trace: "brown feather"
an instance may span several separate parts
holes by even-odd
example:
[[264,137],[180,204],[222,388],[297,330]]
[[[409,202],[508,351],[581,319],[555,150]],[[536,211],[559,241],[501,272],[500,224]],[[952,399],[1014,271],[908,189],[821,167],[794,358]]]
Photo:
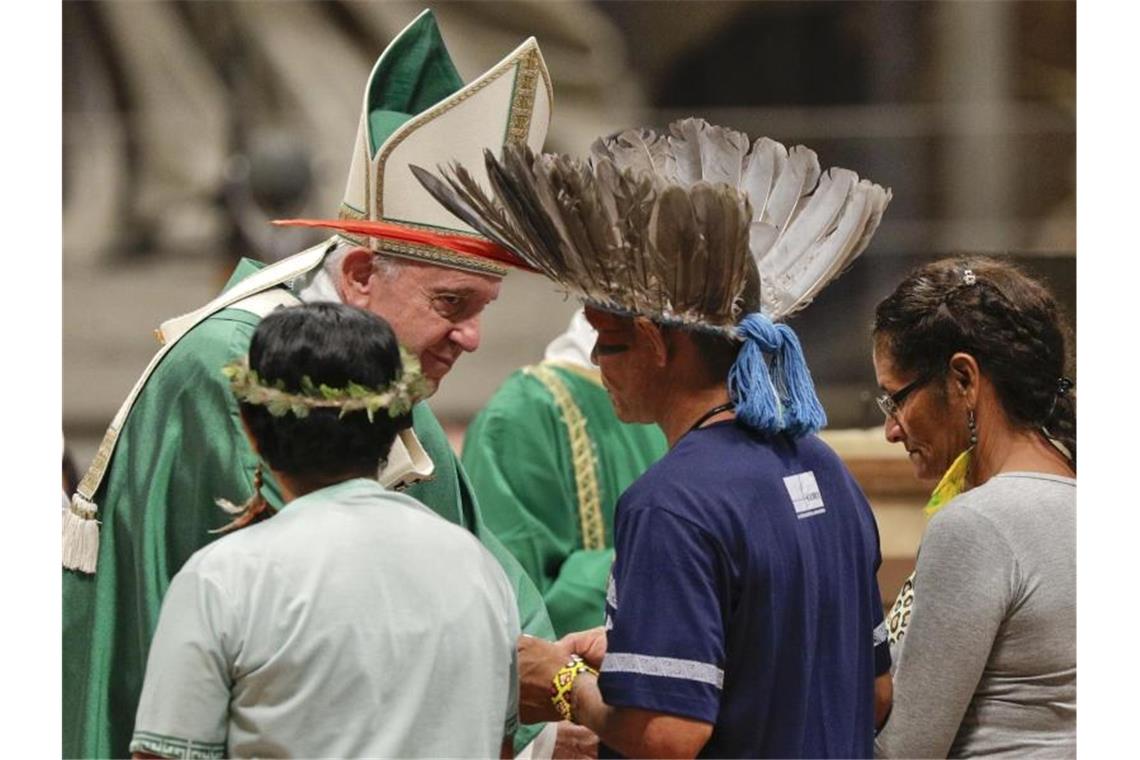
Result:
[[845,197],[829,176],[825,189],[815,190],[820,171],[815,153],[799,145],[791,150],[765,137],[750,145],[744,134],[694,118],[671,123],[667,133],[632,129],[595,141],[589,162],[560,155],[535,156],[524,146],[507,146],[501,161],[486,153],[486,170],[495,198],[490,198],[461,166],[454,166],[445,183],[427,181],[417,172],[428,191],[477,230],[510,249],[552,279],[595,303],[682,324],[701,325],[731,332],[740,315],[740,300],[749,274],[758,266],[773,278],[801,279],[790,292],[762,280],[762,291],[794,302],[798,294],[809,298],[866,246],[891,195],[877,186],[861,182]]

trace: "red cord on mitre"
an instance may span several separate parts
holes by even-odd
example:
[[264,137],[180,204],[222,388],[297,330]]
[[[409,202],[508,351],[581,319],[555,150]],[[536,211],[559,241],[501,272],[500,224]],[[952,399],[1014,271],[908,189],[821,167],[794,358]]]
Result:
[[442,248],[456,253],[490,261],[531,272],[539,272],[508,249],[498,244],[482,238],[442,233],[415,228],[406,227],[388,222],[361,220],[285,219],[271,222],[277,226],[293,226],[332,229],[378,239],[387,239]]

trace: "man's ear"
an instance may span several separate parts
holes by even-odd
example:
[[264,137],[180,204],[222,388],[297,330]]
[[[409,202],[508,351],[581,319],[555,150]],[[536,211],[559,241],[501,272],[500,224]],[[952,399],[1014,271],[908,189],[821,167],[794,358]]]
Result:
[[342,260],[340,268],[340,281],[336,284],[343,300],[346,304],[363,308],[367,307],[371,290],[373,286],[374,263],[373,258],[374,254],[368,249],[361,247],[356,247],[349,251]]
[[976,360],[970,353],[959,352],[952,355],[949,361],[950,375],[953,385],[954,391],[960,393],[965,397],[968,407],[972,409],[976,406],[979,387],[980,369]]
[[669,352],[665,337],[660,327],[649,319],[639,316],[634,319],[634,331],[639,340],[643,340],[650,351],[655,366],[662,368],[666,366]]

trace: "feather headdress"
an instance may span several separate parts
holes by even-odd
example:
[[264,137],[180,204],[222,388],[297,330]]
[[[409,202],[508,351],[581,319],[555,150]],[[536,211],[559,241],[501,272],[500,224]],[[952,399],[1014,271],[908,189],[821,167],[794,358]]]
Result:
[[[722,333],[744,342],[727,382],[739,416],[756,429],[800,435],[820,429],[826,420],[793,330],[775,322],[805,306],[866,248],[891,197],[890,191],[837,167],[822,173],[816,153],[801,145],[790,149],[766,137],[751,143],[745,134],[692,118],[672,123],[667,133],[633,129],[594,142],[588,161],[552,154],[536,155],[525,146],[506,146],[501,162],[489,152],[483,153],[493,195],[488,195],[459,163],[440,169],[441,178],[413,165],[412,171],[432,196],[473,228],[591,304],[611,311],[646,316],[660,323]],[[754,296],[745,304],[746,288],[759,274],[759,312]]]
[[487,169],[494,193],[493,200],[473,181],[464,167],[453,165],[443,181],[417,167],[411,167],[425,187],[453,213],[545,275],[594,304],[610,310],[649,316],[662,322],[732,332],[739,318],[739,298],[747,278],[749,209],[747,199],[732,188],[701,182],[689,187],[667,183],[603,157],[585,161],[566,156],[546,154],[537,156],[524,147],[507,147],[501,162],[485,153]]
[[457,164],[440,170],[443,180],[413,165],[418,180],[450,211],[557,282],[603,308],[645,315],[663,322],[731,332],[742,316],[739,302],[750,263],[760,275],[763,314],[777,321],[805,306],[867,247],[892,193],[842,167],[821,172],[817,154],[802,145],[790,149],[764,136],[751,144],[745,134],[692,118],[672,123],[667,134],[647,129],[625,131],[594,143],[589,161],[553,154],[536,155],[522,146],[506,148],[501,161],[484,153],[493,198],[473,180],[466,168]]

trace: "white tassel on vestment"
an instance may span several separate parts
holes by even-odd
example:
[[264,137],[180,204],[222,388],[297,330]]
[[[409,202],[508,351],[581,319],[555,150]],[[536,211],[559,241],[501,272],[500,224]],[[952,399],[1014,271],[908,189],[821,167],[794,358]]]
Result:
[[95,518],[97,506],[77,493],[72,498],[70,506],[63,516],[62,545],[62,563],[64,568],[90,574],[95,573],[99,547],[99,523]]

